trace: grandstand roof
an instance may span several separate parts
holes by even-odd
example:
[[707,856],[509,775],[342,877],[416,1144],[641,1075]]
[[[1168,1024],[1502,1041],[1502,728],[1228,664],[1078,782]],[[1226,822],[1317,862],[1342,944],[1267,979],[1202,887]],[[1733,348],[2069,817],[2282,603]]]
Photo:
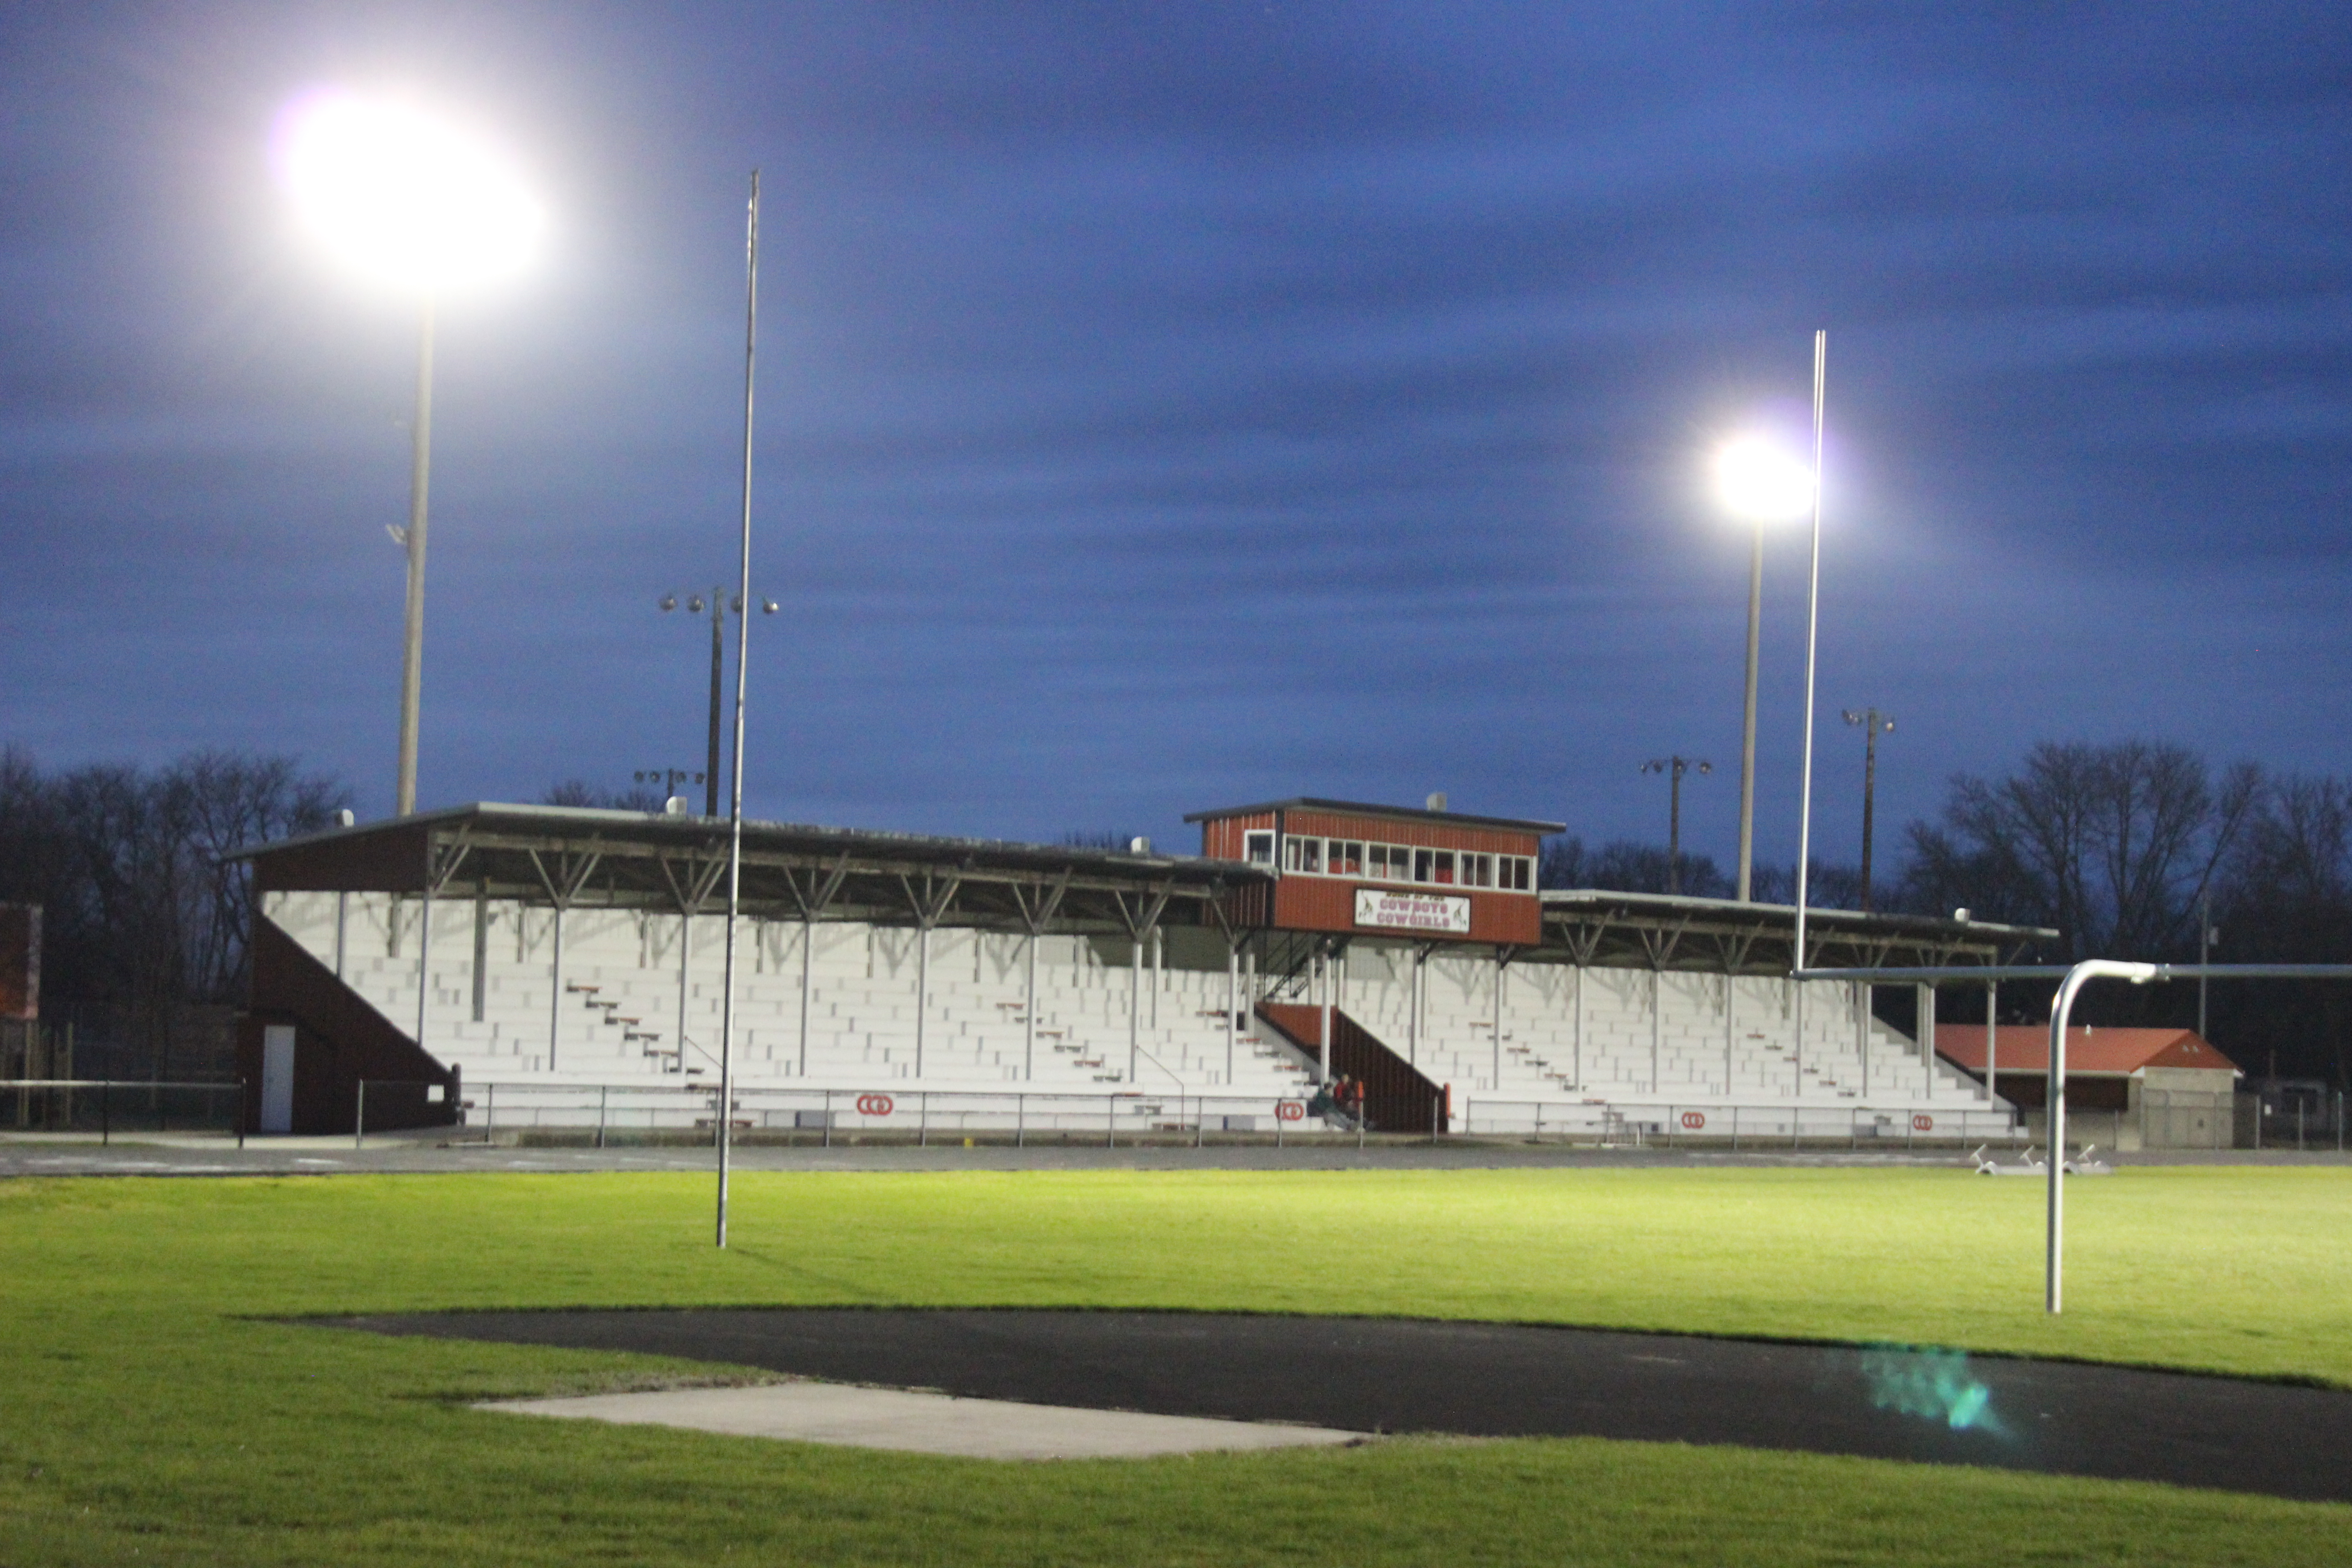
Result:
[[[2067,1077],[2126,1077],[2150,1068],[2237,1072],[2236,1064],[2192,1030],[2183,1028],[2083,1026],[2069,1028],[2066,1044]],[[2000,1072],[2047,1073],[2049,1067],[2049,1028],[2045,1026],[1998,1026],[1995,1043]],[[1985,1066],[1985,1030],[1962,1024],[1937,1031],[1937,1053],[1966,1069],[1981,1074]]]
[[[1274,880],[1273,868],[1242,861],[772,822],[744,823],[742,909],[757,918],[1128,935],[1165,924],[1249,926],[1228,894]],[[531,904],[711,912],[723,909],[730,830],[725,819],[569,807],[482,803],[315,833],[244,851],[257,891],[368,891],[515,900]],[[1517,960],[1712,973],[1786,974],[1793,956],[1794,910],[1786,906],[1590,889],[1542,893],[1540,936],[1532,945],[1507,944]],[[1969,968],[2006,961],[2056,932],[1992,924],[1819,910],[1810,911],[1808,948],[1815,964],[1948,966],[1963,982]],[[1302,799],[1303,808],[1383,811],[1443,822],[1506,822]]]
[[[1170,901],[1201,905],[1228,887],[1270,879],[1265,868],[1202,858],[748,820],[743,826],[743,903],[753,913],[797,918],[811,909],[826,918],[1018,928],[1049,920],[1055,930],[1127,931],[1154,924]],[[730,826],[726,819],[569,807],[481,803],[290,838],[247,851],[259,890],[403,891],[485,887],[488,897],[704,911],[723,905]]]

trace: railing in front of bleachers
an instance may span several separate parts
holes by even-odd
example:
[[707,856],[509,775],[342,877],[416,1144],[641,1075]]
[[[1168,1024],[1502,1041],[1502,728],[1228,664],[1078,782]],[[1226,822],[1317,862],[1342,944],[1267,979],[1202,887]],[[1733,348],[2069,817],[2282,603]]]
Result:
[[[1362,1130],[1342,1118],[1325,1118],[1304,1097],[1121,1090],[1101,1092],[745,1086],[735,1090],[732,1123],[739,1136],[830,1144],[835,1138],[908,1140],[920,1145],[984,1136],[992,1142],[1156,1141],[1320,1135],[1362,1142]],[[1436,1103],[1427,1129],[1398,1129],[1395,1135],[1419,1139],[1443,1131],[1455,1136],[1641,1147],[1819,1148],[1842,1143],[1853,1150],[2017,1142],[2025,1132],[2012,1110],[1944,1105],[1754,1104],[1545,1100],[1458,1097],[1449,1125]],[[601,1147],[608,1139],[715,1134],[718,1090],[714,1084],[561,1083],[525,1079],[469,1082],[461,1136],[591,1131]]]
[[1964,1108],[1946,1104],[1703,1103],[1597,1100],[1580,1102],[1474,1097],[1462,1105],[1455,1131],[1465,1136],[1519,1138],[1536,1142],[1587,1142],[1643,1148],[1703,1145],[1759,1151],[1844,1144],[1853,1150],[2018,1142],[2026,1137],[2021,1121],[2009,1108]]
[[[1303,1098],[1121,1089],[1103,1092],[921,1089],[901,1086],[885,1089],[744,1086],[734,1090],[731,1121],[737,1134],[830,1144],[835,1137],[909,1139],[919,1145],[986,1134],[992,1141],[1099,1141],[1115,1146],[1120,1139],[1270,1134],[1276,1142],[1305,1131],[1331,1131]],[[715,1085],[581,1084],[525,1080],[477,1080],[467,1083],[464,1127],[487,1140],[539,1129],[593,1130],[599,1147],[612,1138],[715,1132],[718,1090]]]

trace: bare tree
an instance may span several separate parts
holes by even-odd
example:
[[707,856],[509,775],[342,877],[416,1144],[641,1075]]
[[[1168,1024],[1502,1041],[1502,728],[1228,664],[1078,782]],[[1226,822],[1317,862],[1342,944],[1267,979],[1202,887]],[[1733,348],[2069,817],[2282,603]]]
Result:
[[[1580,837],[1571,836],[1554,839],[1545,846],[1537,869],[1539,887],[1556,889],[1587,889],[1664,894],[1669,888],[1669,857],[1666,847],[1618,839],[1590,849]],[[1679,890],[1691,897],[1730,898],[1735,887],[1709,857],[1685,852],[1680,858]]]
[[623,792],[598,788],[579,778],[561,781],[548,788],[541,795],[539,804],[557,806],[631,811],[657,815],[666,809],[666,799],[659,791],[640,783]]
[[1911,908],[1940,910],[1964,904],[1990,918],[2056,927],[2070,957],[2167,958],[2193,947],[2194,910],[2245,828],[2261,794],[2261,774],[2251,763],[2234,766],[2215,783],[2202,756],[2185,747],[2137,741],[2105,746],[2044,742],[2034,747],[2019,772],[1995,782],[1963,774],[1952,779],[1941,826],[1916,823],[1908,830],[1913,860],[1905,876],[1905,899]]
[[[2352,779],[2290,775],[2275,782],[2264,794],[2222,876],[2213,905],[2229,960],[2292,963],[2352,963]],[[2340,984],[2270,984],[2255,986],[2219,983],[2214,988],[2211,1028],[2215,1038],[2251,1065],[2275,1058],[2288,1073],[2331,1079],[2339,1089],[2352,1089],[2352,1000]]]
[[0,896],[44,904],[45,994],[59,1001],[120,1004],[142,1018],[159,1019],[188,1003],[228,1004],[242,999],[250,935],[250,892],[247,868],[227,858],[239,848],[326,825],[350,796],[344,785],[331,778],[302,773],[294,759],[198,752],[153,773],[121,764],[95,765],[46,777],[21,750],[0,754]]

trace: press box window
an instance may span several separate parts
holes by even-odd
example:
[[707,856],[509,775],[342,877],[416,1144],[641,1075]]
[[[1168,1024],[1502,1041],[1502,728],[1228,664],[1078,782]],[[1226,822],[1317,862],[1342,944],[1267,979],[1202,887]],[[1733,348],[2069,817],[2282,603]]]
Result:
[[1332,840],[1329,845],[1328,873],[1337,876],[1360,876],[1362,869],[1364,845],[1360,842]]
[[1289,837],[1285,840],[1286,849],[1285,869],[1318,874],[1322,868],[1322,840],[1312,838]]
[[1275,859],[1275,835],[1269,831],[1252,831],[1245,834],[1244,844],[1244,859],[1251,863],[1272,865]]

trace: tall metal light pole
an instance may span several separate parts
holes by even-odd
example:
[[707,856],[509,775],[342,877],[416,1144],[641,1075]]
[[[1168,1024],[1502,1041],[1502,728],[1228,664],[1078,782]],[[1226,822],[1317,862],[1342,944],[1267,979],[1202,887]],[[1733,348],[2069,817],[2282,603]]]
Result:
[[[723,1249],[728,1240],[730,1159],[731,1148],[731,1049],[742,848],[743,752],[749,624],[739,613],[732,768],[730,786],[730,844],[719,1058],[720,1073],[718,1115],[716,1246]],[[750,598],[754,390],[755,386],[760,177],[758,169],[751,171],[747,216],[746,352],[742,443],[742,469],[738,607]]]
[[1811,506],[1812,471],[1759,438],[1748,437],[1730,442],[1717,453],[1714,465],[1718,500],[1730,512],[1752,522],[1743,717],[1739,841],[1736,895],[1743,903],[1752,898],[1753,825],[1759,657],[1763,534],[1767,523],[1794,519]]
[[446,291],[516,270],[528,259],[543,225],[542,215],[509,163],[494,150],[404,102],[331,91],[312,94],[281,113],[275,139],[279,173],[309,232],[348,267],[418,301],[420,322],[408,522],[390,530],[406,552],[406,573],[395,811],[404,816],[415,809],[436,310]]
[[1684,774],[1694,768],[1703,776],[1712,773],[1712,764],[1708,761],[1687,759],[1677,754],[1666,759],[1647,761],[1642,763],[1639,771],[1643,773],[1664,773],[1670,776],[1670,828],[1667,891],[1671,894],[1679,893],[1679,797]]
[[1895,727],[1894,719],[1873,708],[1859,711],[1845,709],[1841,716],[1847,725],[1865,728],[1866,741],[1865,777],[1863,803],[1860,904],[1862,912],[1871,912],[1873,902],[1872,887],[1875,749],[1879,734],[1892,731]]
[[1752,900],[1753,819],[1760,627],[1761,571],[1763,552],[1763,522],[1759,518],[1752,534],[1745,669],[1739,818],[1736,897],[1742,904]]
[[414,419],[412,426],[412,491],[408,524],[399,536],[406,553],[406,585],[395,814],[403,817],[415,812],[420,721],[425,574],[426,554],[436,309],[429,294],[422,303]]

